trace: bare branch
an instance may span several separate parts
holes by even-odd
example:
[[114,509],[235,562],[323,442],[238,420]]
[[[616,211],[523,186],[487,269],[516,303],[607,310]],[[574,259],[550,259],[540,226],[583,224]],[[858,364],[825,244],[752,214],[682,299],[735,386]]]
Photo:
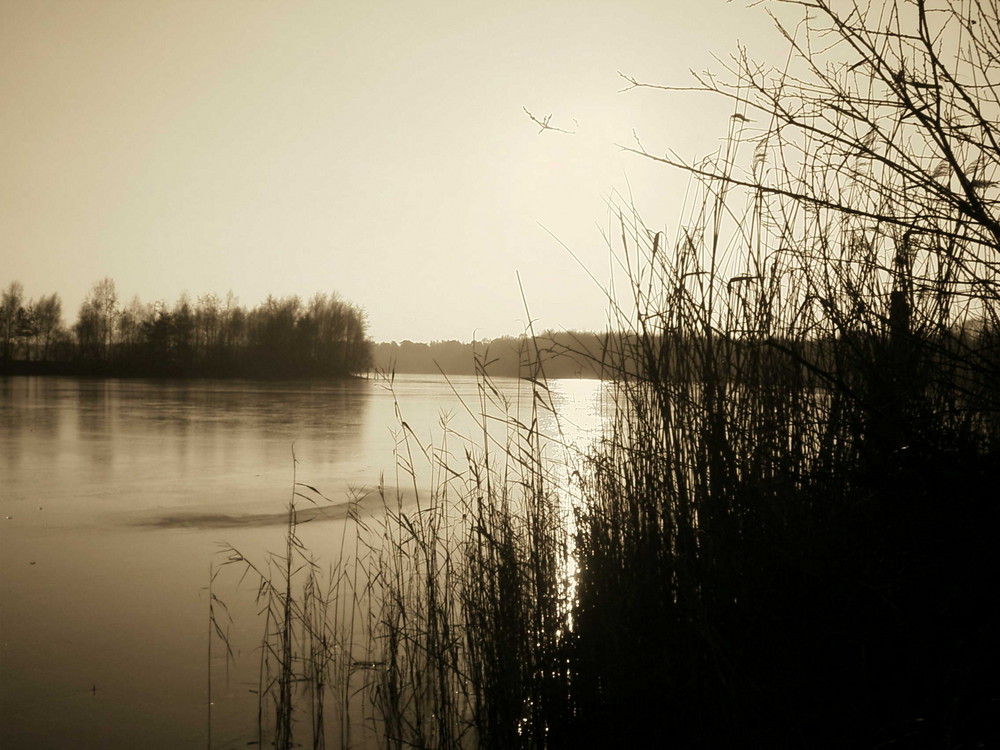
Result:
[[522,107],[523,110],[528,116],[532,122],[539,126],[539,134],[548,131],[558,132],[568,134],[575,134],[576,131],[568,130],[551,125],[550,122],[552,115],[548,114],[540,119],[531,113],[526,107]]

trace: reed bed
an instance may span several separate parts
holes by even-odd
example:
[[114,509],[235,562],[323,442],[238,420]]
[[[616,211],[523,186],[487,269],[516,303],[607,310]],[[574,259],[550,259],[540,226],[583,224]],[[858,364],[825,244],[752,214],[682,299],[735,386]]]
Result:
[[[335,560],[323,560],[318,552],[310,550],[301,538],[302,525],[320,519],[332,503],[318,488],[297,480],[293,467],[282,553],[270,553],[261,561],[226,543],[220,551],[220,562],[212,566],[210,591],[209,674],[209,715],[208,746],[212,748],[212,645],[222,644],[228,661],[236,660],[229,635],[230,612],[218,590],[220,575],[226,569],[240,573],[232,587],[253,586],[257,610],[263,629],[257,651],[256,736],[253,745],[282,748],[302,747],[326,748],[328,741],[341,748],[352,745],[352,732],[365,728],[365,712],[356,699],[365,684],[363,672],[370,667],[366,620],[368,585],[364,564],[367,527],[356,511],[363,493],[353,493],[346,518],[341,521],[339,538],[330,545],[339,551]],[[302,505],[318,511],[301,518]],[[292,464],[297,467],[293,451]]]
[[[861,56],[855,65],[823,68],[815,51],[788,31],[789,44],[811,80],[787,69],[770,78],[742,55],[735,58],[732,84],[704,78],[703,88],[734,101],[728,136],[715,156],[691,166],[635,148],[638,154],[690,171],[695,184],[675,238],[648,228],[629,202],[613,203],[618,235],[607,242],[620,270],[609,298],[612,323],[600,349],[581,352],[609,383],[613,415],[601,439],[581,458],[560,444],[551,396],[540,361],[545,342],[526,336],[520,395],[512,400],[487,376],[488,353],[479,360],[478,436],[445,430],[439,445],[421,443],[401,415],[396,487],[409,477],[410,493],[384,494],[385,519],[363,534],[348,586],[319,596],[317,583],[306,589],[318,607],[291,606],[290,580],[313,567],[291,533],[275,579],[265,589],[270,623],[265,688],[283,706],[294,678],[285,664],[338,664],[344,624],[311,625],[293,640],[291,624],[364,617],[364,684],[340,694],[363,701],[377,744],[390,748],[546,748],[649,744],[677,747],[987,747],[1000,742],[993,716],[1000,701],[995,635],[998,626],[995,486],[1000,476],[1000,317],[996,255],[1000,231],[990,170],[1000,169],[993,109],[973,106],[996,90],[949,79],[933,24],[948,16],[967,22],[958,4],[931,16],[924,4],[885,3],[899,13],[862,23],[874,5],[841,16],[820,0],[806,4],[831,24],[824,32]],[[996,71],[996,40],[964,22],[965,38],[987,61],[972,80]],[[274,744],[289,747],[285,715],[278,709]],[[351,605],[332,616],[324,604],[349,599]],[[750,132],[748,110],[764,123]],[[415,477],[430,473],[430,491]]]
[[557,435],[544,432],[539,412],[552,413],[543,380],[525,380],[516,395],[503,392],[485,373],[485,357],[479,359],[479,403],[467,405],[479,425],[479,438],[445,432],[446,439],[432,449],[404,430],[400,444],[400,470],[411,477],[415,472],[415,454],[435,473],[430,496],[422,499],[414,485],[415,501],[388,512],[376,568],[382,607],[375,613],[372,632],[384,665],[378,672],[373,692],[387,747],[514,747],[535,745],[568,709],[565,642],[571,606],[568,596],[566,511],[554,489],[552,451],[558,450]]
[[[987,326],[916,335],[917,305],[906,333],[892,330],[891,295],[862,327],[824,339],[803,323],[808,285],[765,283],[772,271],[735,292],[730,277],[704,261],[714,253],[687,229],[672,253],[663,252],[663,237],[622,212],[622,261],[630,270],[636,315],[622,318],[595,358],[607,374],[613,413],[605,432],[585,457],[575,456],[560,441],[550,395],[532,338],[526,338],[525,376],[514,399],[491,381],[480,358],[478,435],[457,434],[444,422],[438,443],[418,440],[400,412],[395,488],[381,491],[386,513],[344,530],[341,562],[325,574],[298,540],[292,504],[286,549],[269,572],[257,570],[267,625],[261,659],[261,744],[454,748],[531,748],[655,742],[681,747],[712,747],[746,743],[777,747],[973,746],[991,737],[996,691],[988,641],[997,624],[992,578],[997,568],[991,537],[997,518],[989,487],[997,478],[995,383],[989,363],[995,335]],[[706,190],[697,215],[723,210],[716,194]],[[571,470],[579,485],[571,491],[564,478]]]
[[[390,748],[531,748],[655,742],[684,748],[758,744],[775,747],[974,746],[993,737],[992,711],[998,701],[989,639],[997,626],[992,533],[998,517],[990,488],[998,476],[994,327],[930,327],[919,304],[910,307],[905,331],[894,326],[890,278],[865,318],[823,337],[815,329],[829,319],[804,322],[815,286],[782,278],[772,267],[738,287],[710,259],[720,254],[688,227],[668,254],[662,237],[622,211],[621,259],[630,272],[635,315],[621,318],[596,357],[614,398],[611,423],[588,455],[575,458],[543,422],[552,422],[550,393],[528,337],[521,391],[513,400],[490,380],[480,359],[478,435],[460,435],[443,424],[439,443],[421,442],[399,413],[396,486],[406,491],[383,491],[384,517],[354,524],[341,541],[342,561],[324,574],[298,540],[292,503],[286,548],[269,571],[256,569],[267,626],[261,658],[261,744],[349,747],[358,742]],[[726,208],[718,194],[706,189],[696,215],[712,217]],[[570,461],[579,486],[571,492],[564,479]]]

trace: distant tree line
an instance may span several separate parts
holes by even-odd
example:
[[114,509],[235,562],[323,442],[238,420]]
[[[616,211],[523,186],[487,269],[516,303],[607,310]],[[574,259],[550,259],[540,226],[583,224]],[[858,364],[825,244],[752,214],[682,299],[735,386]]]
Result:
[[[379,372],[473,375],[484,371],[492,377],[532,377],[539,371],[547,378],[579,378],[634,379],[650,372],[679,381],[707,377],[690,367],[691,352],[704,345],[704,335],[678,331],[641,335],[635,332],[546,331],[533,339],[527,336],[508,336],[470,343],[448,340],[425,343],[406,340],[372,344],[372,367]],[[882,330],[850,333],[841,336],[811,335],[773,337],[768,348],[762,349],[754,339],[736,334],[718,337],[714,343],[715,359],[712,376],[724,382],[745,382],[744,361],[750,354],[776,378],[793,374],[784,372],[791,367],[801,382],[818,388],[831,385],[824,373],[836,370],[851,381],[865,375],[859,366],[843,362],[845,350],[876,360],[882,366],[892,338],[891,320],[887,317]],[[987,365],[986,352],[999,353],[997,328],[984,319],[974,318],[954,325],[937,340],[938,356],[955,359],[974,344],[983,349],[977,360],[981,366]],[[982,372],[971,365],[954,375],[969,387],[982,380]]]
[[526,362],[542,361],[545,377],[556,378],[586,377],[595,378],[612,374],[602,370],[601,353],[607,347],[608,335],[589,332],[550,332],[539,335],[533,340],[527,336],[508,336],[468,343],[455,340],[435,341],[428,343],[410,341],[375,343],[372,350],[374,368],[383,372],[474,375],[480,367],[493,377],[519,377],[529,375]]
[[105,278],[95,284],[82,304],[75,323],[67,328],[62,322],[62,305],[57,293],[28,301],[19,282],[11,282],[0,296],[0,366],[4,372],[24,372],[154,376],[251,377],[346,376],[367,371],[372,363],[364,311],[334,294],[316,294],[306,303],[296,296],[281,298],[269,297],[254,308],[241,307],[231,292],[223,299],[211,293],[193,301],[185,294],[171,307],[162,302],[142,303],[137,296],[122,305],[113,279]]

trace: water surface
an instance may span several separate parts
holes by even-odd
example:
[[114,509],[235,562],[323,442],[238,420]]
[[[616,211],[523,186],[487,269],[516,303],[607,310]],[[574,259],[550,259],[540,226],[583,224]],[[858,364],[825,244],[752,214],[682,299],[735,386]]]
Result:
[[[405,419],[408,434],[425,443],[442,441],[442,423],[454,432],[447,439],[458,450],[463,435],[475,435],[480,392],[474,379],[398,375],[392,390],[374,379],[326,382],[175,381],[18,377],[0,378],[0,746],[15,748],[176,748],[208,745],[208,579],[222,541],[260,557],[282,548],[282,521],[294,476],[323,492],[318,515],[303,533],[311,546],[335,556],[349,500],[359,501],[362,513],[381,513],[380,485],[413,496],[407,476],[399,476],[393,452]],[[243,747],[255,738],[254,674],[235,670],[228,681],[213,674],[212,747]],[[551,387],[564,432],[585,441],[596,423],[601,388],[595,381],[553,381]],[[260,637],[251,595],[225,594],[234,611],[233,642],[249,652]],[[531,403],[523,381],[499,381],[501,392],[514,403]],[[423,471],[417,489],[430,479]]]

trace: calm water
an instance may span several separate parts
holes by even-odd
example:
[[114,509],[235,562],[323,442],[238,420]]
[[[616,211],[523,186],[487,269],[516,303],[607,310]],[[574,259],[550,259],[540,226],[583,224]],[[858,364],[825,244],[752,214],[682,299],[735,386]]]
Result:
[[[474,423],[458,396],[477,411],[478,393],[474,379],[398,375],[392,393],[379,381],[279,383],[0,377],[0,746],[7,748],[183,748],[207,746],[208,578],[222,541],[255,555],[282,548],[281,516],[290,492],[295,452],[297,479],[317,487],[331,500],[324,517],[308,526],[307,542],[315,549],[329,550],[339,541],[347,499],[369,492],[361,506],[366,513],[379,513],[376,485],[397,483],[393,450],[400,432],[395,403],[407,424],[423,441],[440,440],[442,419],[459,434],[475,434]],[[213,675],[212,748],[243,747],[255,737],[255,680],[238,673]],[[601,386],[594,381],[554,381],[551,385],[565,435],[584,444],[596,428]],[[236,648],[251,651],[260,631],[250,595],[229,592]],[[502,391],[516,402],[522,383],[501,380]]]

